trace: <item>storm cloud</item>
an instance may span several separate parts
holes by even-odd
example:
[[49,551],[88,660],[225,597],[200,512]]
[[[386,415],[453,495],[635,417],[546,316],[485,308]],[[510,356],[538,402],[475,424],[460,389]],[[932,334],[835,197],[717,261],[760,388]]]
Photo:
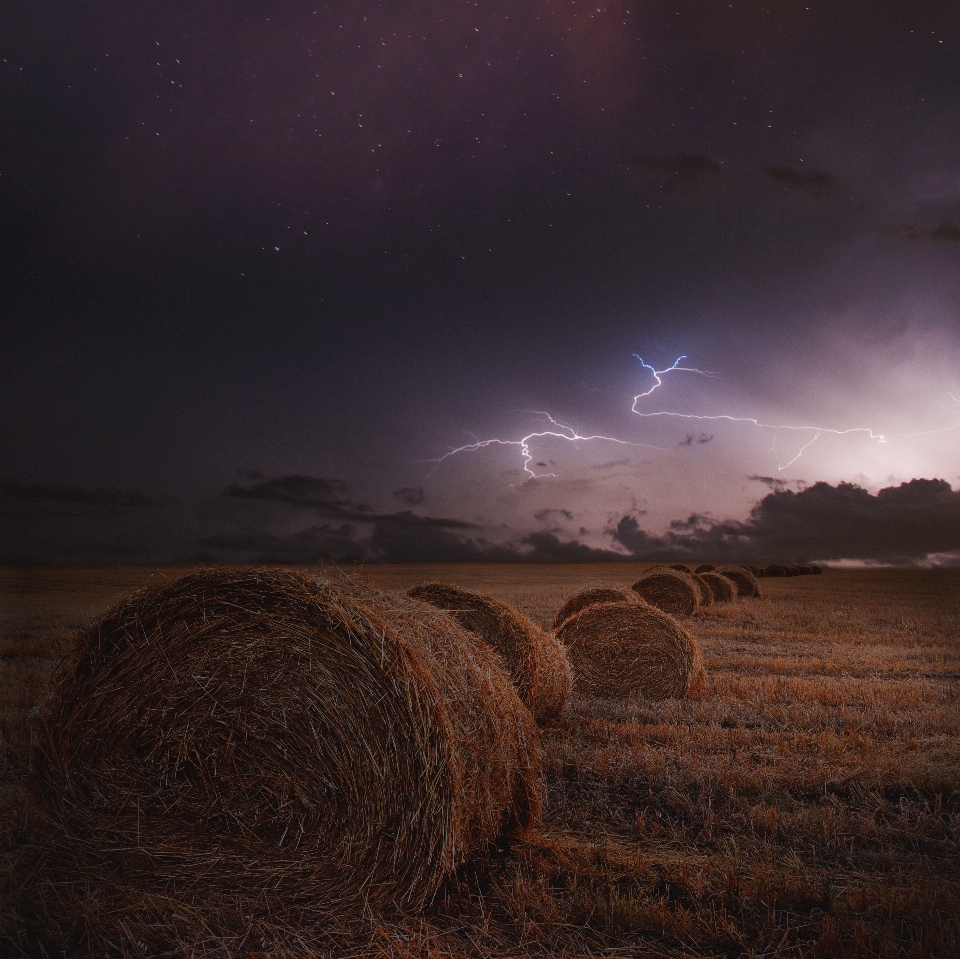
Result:
[[746,522],[714,521],[699,516],[673,524],[663,536],[651,535],[641,529],[636,516],[623,516],[612,531],[613,539],[640,560],[700,558],[762,562],[847,559],[910,565],[940,554],[957,554],[960,541],[960,494],[943,479],[915,479],[897,486],[884,488],[874,494],[852,483],[829,484],[821,481],[797,492],[780,489],[765,496],[751,511]]

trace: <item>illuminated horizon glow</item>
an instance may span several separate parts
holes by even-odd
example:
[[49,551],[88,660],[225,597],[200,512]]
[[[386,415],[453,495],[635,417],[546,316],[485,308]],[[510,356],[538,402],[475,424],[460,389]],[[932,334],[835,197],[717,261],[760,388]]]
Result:
[[[764,423],[754,417],[742,417],[729,414],[690,414],[664,410],[653,412],[641,412],[636,405],[663,385],[663,375],[674,372],[692,373],[710,378],[719,377],[718,373],[678,365],[689,356],[681,354],[669,367],[659,370],[634,353],[643,368],[652,374],[654,382],[650,388],[634,396],[630,411],[641,418],[665,417],[710,422],[720,421],[749,424],[761,429],[774,431],[771,453],[777,460],[777,472],[782,471],[797,462],[806,450],[824,435],[845,436],[858,433],[865,434],[867,439],[884,445],[894,438],[912,438],[960,430],[960,423],[953,426],[908,433],[877,433],[870,427],[854,427],[843,429],[815,426]],[[449,450],[437,459],[425,461],[435,463],[426,478],[432,476],[444,461],[459,454],[473,452],[494,446],[515,446],[520,449],[523,462],[523,470],[531,479],[556,477],[555,473],[537,474],[530,466],[534,459],[530,444],[538,439],[553,438],[575,443],[599,441],[666,452],[672,451],[649,443],[635,442],[598,434],[583,436],[575,429],[557,420],[549,412],[532,410],[527,412],[544,417],[561,432],[550,430],[534,431],[516,441],[497,438],[476,441]],[[777,448],[777,440],[782,432],[801,433],[814,433],[811,439],[801,443],[796,455],[784,462]],[[960,408],[960,400],[947,390],[948,395]]]

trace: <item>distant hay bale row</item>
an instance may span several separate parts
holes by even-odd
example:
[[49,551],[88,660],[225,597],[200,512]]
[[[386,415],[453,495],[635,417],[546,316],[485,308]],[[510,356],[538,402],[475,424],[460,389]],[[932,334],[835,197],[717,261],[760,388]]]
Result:
[[22,886],[32,915],[42,916],[42,935],[67,954],[186,954],[199,943],[221,940],[239,955],[253,928],[273,930],[297,943],[335,917],[391,908],[420,909],[459,862],[483,851],[500,832],[536,823],[542,800],[538,732],[496,653],[446,615],[417,600],[358,586],[320,582],[291,571],[256,570],[195,572],[127,598],[79,634],[75,655],[43,717],[31,784],[38,844]]
[[629,601],[590,605],[566,619],[559,628],[558,635],[568,651],[578,691],[593,696],[622,699],[636,696],[655,700],[686,695],[694,683],[702,683],[704,674],[701,654],[695,641],[671,616],[647,604]]
[[799,564],[793,565],[771,564],[764,568],[763,575],[766,577],[788,577],[802,575],[823,575],[823,568],[817,564]]
[[565,710],[572,680],[566,653],[554,634],[543,629],[506,604],[492,597],[475,593],[451,584],[427,583],[409,590],[408,595],[446,612],[461,626],[488,644],[502,656],[519,695],[538,723],[548,722]]

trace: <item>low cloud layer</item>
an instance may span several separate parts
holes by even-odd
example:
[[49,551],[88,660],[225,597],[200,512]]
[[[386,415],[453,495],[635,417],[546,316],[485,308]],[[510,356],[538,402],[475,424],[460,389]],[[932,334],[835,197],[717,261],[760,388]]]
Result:
[[767,495],[753,508],[746,522],[714,521],[698,516],[674,524],[664,536],[652,536],[642,530],[635,516],[623,516],[613,529],[613,539],[638,559],[698,558],[724,560],[742,559],[757,562],[848,559],[892,563],[916,563],[933,554],[955,554],[960,543],[960,493],[943,480],[917,479],[872,493],[854,484],[843,483],[833,486],[822,481],[798,492],[780,489]]
[[26,482],[15,479],[0,480],[0,497],[8,499],[55,506],[84,507],[115,509],[150,507],[156,506],[156,502],[141,490],[123,490],[112,487],[88,488],[51,483]]
[[[409,510],[378,512],[351,497],[349,489],[339,480],[289,475],[273,479],[259,477],[249,485],[228,487],[219,497],[195,508],[156,506],[144,493],[107,488],[87,489],[10,481],[0,483],[0,517],[4,529],[2,562],[165,562],[302,563],[716,561],[782,562],[851,560],[909,565],[957,555],[960,538],[960,494],[943,479],[916,479],[872,493],[854,484],[820,482],[793,492],[773,477],[748,477],[771,488],[742,522],[699,513],[673,520],[662,535],[646,531],[640,507],[609,522],[607,549],[580,542],[587,530],[486,528],[456,518],[422,515]],[[531,517],[540,524],[573,519],[574,508],[549,508]]]

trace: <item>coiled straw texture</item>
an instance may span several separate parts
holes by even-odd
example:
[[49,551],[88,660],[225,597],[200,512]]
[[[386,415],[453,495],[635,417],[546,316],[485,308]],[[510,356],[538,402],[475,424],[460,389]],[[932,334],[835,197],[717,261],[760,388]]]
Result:
[[587,695],[615,699],[638,697],[654,700],[685,696],[703,660],[694,639],[670,616],[646,604],[618,603],[589,606],[568,619],[560,628],[558,635],[568,650],[574,672],[576,690]]
[[287,570],[203,570],[141,592],[120,603],[79,634],[76,654],[43,721],[32,786],[41,839],[28,893],[48,935],[67,953],[210,954],[213,942],[230,955],[260,948],[252,930],[269,929],[271,941],[296,942],[331,919],[385,908],[420,909],[451,870],[507,828],[523,827],[538,820],[542,791],[537,731],[496,656],[453,622],[426,605],[370,589],[320,582]]
[[569,597],[561,607],[554,618],[552,627],[555,631],[571,616],[592,605],[617,602],[623,602],[644,603],[640,596],[630,588],[614,584],[601,584],[586,587]]
[[669,568],[658,568],[644,574],[631,588],[648,603],[672,616],[679,617],[690,616],[699,606],[699,587],[691,581],[690,574],[685,574]]

